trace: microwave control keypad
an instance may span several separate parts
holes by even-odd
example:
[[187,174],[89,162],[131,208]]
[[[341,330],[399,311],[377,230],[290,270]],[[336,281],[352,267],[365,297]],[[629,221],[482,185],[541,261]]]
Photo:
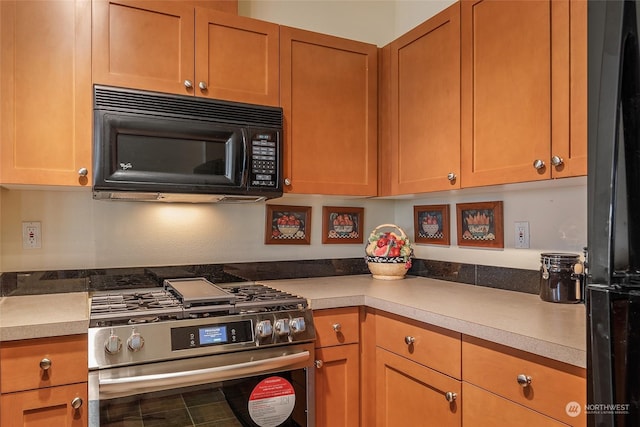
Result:
[[252,180],[251,185],[256,186],[265,186],[274,187],[276,184],[274,176],[276,173],[276,160],[277,156],[276,147],[276,142],[271,140],[272,135],[257,134],[252,141],[252,155],[251,164]]

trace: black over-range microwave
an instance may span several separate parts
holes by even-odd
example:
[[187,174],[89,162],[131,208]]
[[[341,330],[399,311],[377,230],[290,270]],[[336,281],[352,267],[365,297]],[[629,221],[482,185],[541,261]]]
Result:
[[260,201],[282,196],[282,137],[283,115],[282,108],[247,104],[193,97],[95,85],[94,92],[93,199],[120,200],[141,200],[195,202],[227,202]]

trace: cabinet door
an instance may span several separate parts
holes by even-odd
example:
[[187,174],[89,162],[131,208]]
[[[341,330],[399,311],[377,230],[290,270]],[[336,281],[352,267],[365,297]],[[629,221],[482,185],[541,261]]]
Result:
[[[587,2],[581,0],[553,1],[552,6],[558,19],[554,21],[552,32],[558,35],[554,44],[553,59],[553,98],[553,127],[551,157],[551,175],[556,178],[586,175],[587,171]],[[559,165],[553,162],[560,161]]]
[[93,79],[95,83],[179,94],[194,94],[193,83],[191,88],[185,86],[185,80],[193,82],[194,76],[194,7],[186,2],[163,1],[95,0],[93,16]]
[[[559,65],[552,62],[552,50],[557,34],[552,32],[551,23],[557,21],[553,13],[557,11],[550,0],[540,1],[487,0],[483,1],[463,1],[461,7],[461,121],[461,186],[466,187],[545,179],[551,177],[549,165],[552,130],[552,68]],[[533,166],[535,160],[544,161],[547,166],[537,169]]]
[[462,388],[465,398],[463,412],[463,425],[478,427],[505,427],[524,426],[547,427],[559,427],[567,425],[544,415],[522,406],[463,381]]
[[[0,425],[16,427],[49,427],[53,426],[60,427],[86,427],[88,423],[87,383],[70,385],[15,393],[3,394],[0,398],[2,409],[0,416]],[[71,403],[77,398],[81,399],[81,406],[75,410]]]
[[[239,16],[214,11],[209,9],[196,8],[195,61],[197,95],[264,105],[279,106],[279,27],[275,24]],[[200,83],[204,83],[206,90],[201,90]]]
[[[460,390],[460,382],[421,365],[377,347],[376,352],[376,402],[377,412],[376,421],[378,426],[413,426],[438,427],[461,426],[461,408],[462,402]],[[451,394],[451,403],[446,398],[447,393],[455,393],[455,400]]]
[[360,402],[359,375],[360,370],[359,357],[359,344],[350,344],[331,347],[327,347],[316,350],[316,359],[322,362],[321,367],[316,368],[316,426],[360,426],[360,420],[359,412]]
[[388,164],[391,169],[392,184],[391,189],[392,194],[404,194],[460,188],[458,179],[460,166],[460,5],[457,3],[391,43],[390,86],[391,96],[390,100],[391,154]]
[[280,27],[281,101],[285,117],[285,185],[285,190],[293,193],[373,196],[377,194],[377,47],[373,45],[287,27]]
[[78,175],[80,168],[91,169],[91,2],[87,0],[42,2],[0,1],[0,36],[1,44],[0,89],[1,147],[0,182],[6,184],[65,185],[90,185],[89,175]]

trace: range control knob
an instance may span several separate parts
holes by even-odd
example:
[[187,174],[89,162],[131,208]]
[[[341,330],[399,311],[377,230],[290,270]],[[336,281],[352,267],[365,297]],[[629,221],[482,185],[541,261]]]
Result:
[[127,346],[131,351],[136,352],[142,349],[144,345],[144,339],[141,335],[141,334],[135,331],[135,329],[134,329],[131,334],[127,341]]
[[259,338],[265,338],[271,336],[273,331],[272,327],[271,322],[270,320],[263,320],[259,322],[258,323],[256,327],[256,333]]
[[305,331],[306,329],[305,319],[301,317],[297,317],[290,320],[290,326],[292,333],[300,333]]
[[122,342],[121,338],[112,331],[111,332],[104,345],[106,353],[111,354],[116,354],[120,351],[122,346]]
[[289,335],[290,333],[289,321],[288,317],[283,319],[277,319],[275,325],[275,331],[278,335],[282,336]]

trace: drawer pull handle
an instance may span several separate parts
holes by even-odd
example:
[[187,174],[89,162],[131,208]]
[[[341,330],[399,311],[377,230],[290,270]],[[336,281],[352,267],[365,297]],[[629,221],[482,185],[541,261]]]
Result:
[[340,323],[336,323],[332,325],[333,330],[336,332],[340,332],[341,328],[341,324]]
[[315,360],[315,367],[318,368],[318,369],[323,367],[323,361],[321,360]]
[[411,345],[415,343],[415,338],[411,336],[405,336],[404,340],[407,345]]
[[42,370],[46,371],[51,368],[51,364],[52,364],[51,360],[47,358],[43,358],[40,362],[39,365]]
[[453,403],[457,398],[457,393],[453,392],[446,392],[445,394],[445,398],[449,403]]
[[73,409],[77,410],[83,405],[83,401],[80,397],[76,397],[71,401],[71,405]]
[[524,388],[528,387],[531,383],[532,379],[530,376],[524,374],[520,374],[517,376],[517,380],[518,384]]

